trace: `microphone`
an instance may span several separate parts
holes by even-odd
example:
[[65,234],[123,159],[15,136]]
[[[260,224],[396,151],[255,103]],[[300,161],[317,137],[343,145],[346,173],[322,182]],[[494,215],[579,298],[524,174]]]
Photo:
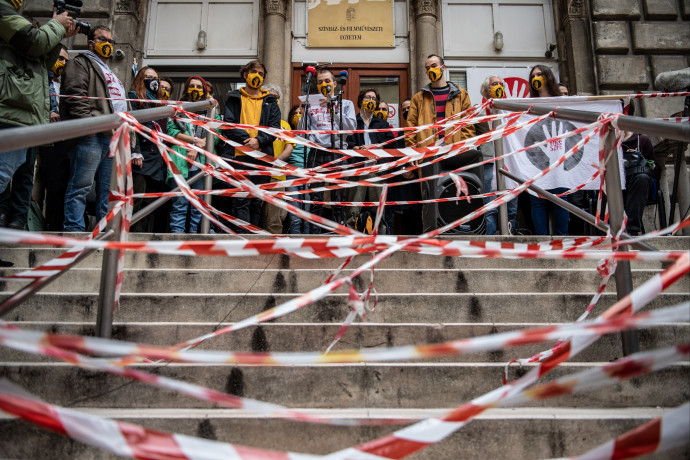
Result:
[[657,90],[668,92],[678,92],[687,90],[690,86],[690,67],[683,69],[674,71],[662,72],[656,77],[654,85]]
[[342,88],[343,87],[344,87],[347,82],[348,78],[348,74],[347,71],[343,70],[344,71],[339,72],[339,82]]
[[306,83],[308,87],[309,86],[312,79],[316,72],[316,70],[314,66],[310,65],[306,67],[305,72],[305,73],[307,77]]

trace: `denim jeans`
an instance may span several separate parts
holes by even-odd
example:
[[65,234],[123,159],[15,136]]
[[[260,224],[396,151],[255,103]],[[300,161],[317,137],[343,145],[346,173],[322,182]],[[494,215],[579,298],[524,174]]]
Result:
[[[0,153],[0,193],[4,192],[11,181],[16,170],[25,162],[26,158],[27,148],[26,148]],[[18,126],[11,125],[4,123],[0,123],[0,129],[12,128]]]
[[[568,231],[569,212],[565,209],[561,207],[551,203],[544,199],[530,195],[531,205],[531,213],[536,235],[549,235],[549,229],[547,211],[547,206],[551,207],[553,215],[554,231],[554,235],[567,235]],[[567,191],[567,188],[555,188],[547,191],[553,194],[558,194]]]
[[[485,213],[486,227],[486,235],[495,235],[497,232],[498,224],[499,208],[495,208]],[[511,233],[515,232],[516,227],[518,200],[515,198],[507,203],[508,217]],[[494,164],[484,164],[484,189],[485,193],[493,191],[491,187],[493,178]],[[496,199],[496,196],[484,198],[484,203],[485,205]]]
[[[291,234],[309,234],[309,223],[294,214],[290,213],[288,215],[289,226],[288,233]],[[307,211],[310,205],[308,204],[296,202],[288,202],[294,206]],[[287,187],[285,191],[291,191],[304,190],[306,186],[302,185],[298,186]],[[310,199],[309,195],[302,194],[293,196],[300,199]]]
[[7,187],[4,192],[0,193],[0,210],[8,212],[8,223],[20,224],[22,227],[26,225],[28,213],[31,203],[34,180],[34,173],[37,147],[32,147],[27,150],[26,159],[17,169],[12,178],[11,186]]
[[[197,233],[202,214],[199,210],[192,205],[184,195],[173,199],[172,208],[170,215],[170,229],[172,233],[185,233],[187,216],[188,210],[190,213],[189,233]],[[190,189],[199,190],[203,189],[203,177],[190,185]],[[200,171],[196,168],[189,172],[190,177],[197,174]]]
[[85,231],[84,213],[86,206],[87,196],[95,182],[96,201],[95,206],[96,219],[101,220],[108,212],[108,200],[112,167],[112,160],[109,156],[109,149],[110,137],[100,133],[92,136],[85,136],[78,139],[77,143],[70,153],[71,174],[65,195],[64,210],[65,215],[64,232],[78,232]]

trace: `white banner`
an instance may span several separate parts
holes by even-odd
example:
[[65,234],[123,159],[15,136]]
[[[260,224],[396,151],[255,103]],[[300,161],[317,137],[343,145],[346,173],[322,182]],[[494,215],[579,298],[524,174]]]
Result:
[[[597,171],[599,160],[599,136],[596,136],[586,144],[584,149],[576,154],[553,171],[536,181],[534,184],[546,190],[562,187],[571,189],[584,183]],[[584,137],[584,133],[573,136],[522,152],[506,159],[505,164],[508,169],[525,179],[533,177],[564,154]],[[504,138],[504,152],[507,153],[584,126],[585,124],[550,118]],[[622,113],[622,104],[619,100],[605,101],[588,101],[586,96],[574,96],[534,99],[507,99],[511,101],[596,112]],[[599,178],[586,185],[584,190],[595,190],[599,188]],[[623,169],[622,152],[619,148],[619,163],[623,185],[625,178]],[[531,115],[523,115],[517,122],[522,122],[535,117]],[[507,186],[512,188],[516,185],[510,181]]]

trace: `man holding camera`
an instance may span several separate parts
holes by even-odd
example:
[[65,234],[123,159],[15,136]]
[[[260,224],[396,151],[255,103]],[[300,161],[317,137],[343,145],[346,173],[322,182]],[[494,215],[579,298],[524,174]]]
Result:
[[[127,110],[126,93],[123,85],[108,65],[113,52],[113,40],[111,30],[102,24],[91,28],[88,35],[88,51],[77,56],[66,64],[62,79],[61,96],[89,96],[95,99],[63,97],[60,104],[60,116],[62,120],[75,119],[83,119]],[[92,186],[96,181],[96,218],[100,221],[107,213],[112,161],[109,155],[110,131],[78,138],[70,153],[71,172],[64,203],[64,231],[74,232],[85,231],[84,214],[87,196]]]
[[[49,123],[49,110],[48,71],[56,61],[60,50],[59,42],[64,38],[75,35],[78,31],[74,22],[65,11],[61,14],[54,13],[53,18],[40,28],[35,29],[31,22],[18,13],[23,0],[0,0],[0,79],[4,81],[0,97],[0,129]],[[25,162],[27,149],[23,148],[0,154],[0,192],[5,190],[17,168]]]

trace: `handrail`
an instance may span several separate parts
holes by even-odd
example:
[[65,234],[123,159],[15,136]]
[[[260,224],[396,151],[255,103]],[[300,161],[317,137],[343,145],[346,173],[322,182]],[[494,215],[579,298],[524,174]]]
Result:
[[[617,122],[618,128],[622,130],[686,142],[690,142],[690,124],[648,119],[641,117],[619,115]],[[498,100],[493,100],[492,106],[498,109],[516,112],[525,111],[535,115],[544,115],[552,112],[555,118],[584,123],[592,123],[597,121],[601,113],[588,111],[560,108],[542,105],[530,105],[529,103]]]
[[[50,144],[64,140],[116,129],[122,124],[123,120],[118,114],[110,114],[87,118],[69,120],[53,123],[31,126],[11,128],[0,130],[0,153],[40,145]],[[137,110],[128,113],[142,123],[172,116],[177,112],[173,106],[165,106],[156,108]],[[194,112],[209,109],[215,105],[215,100],[205,100],[205,101],[185,103],[179,106],[187,111]]]
[[[92,253],[98,248],[85,248],[78,256],[63,269],[56,273],[47,277],[38,279],[28,284],[18,291],[0,303],[0,317],[4,316],[25,301],[32,297],[42,289],[46,287]],[[109,240],[114,233],[112,230],[107,230],[93,238],[95,240]]]

